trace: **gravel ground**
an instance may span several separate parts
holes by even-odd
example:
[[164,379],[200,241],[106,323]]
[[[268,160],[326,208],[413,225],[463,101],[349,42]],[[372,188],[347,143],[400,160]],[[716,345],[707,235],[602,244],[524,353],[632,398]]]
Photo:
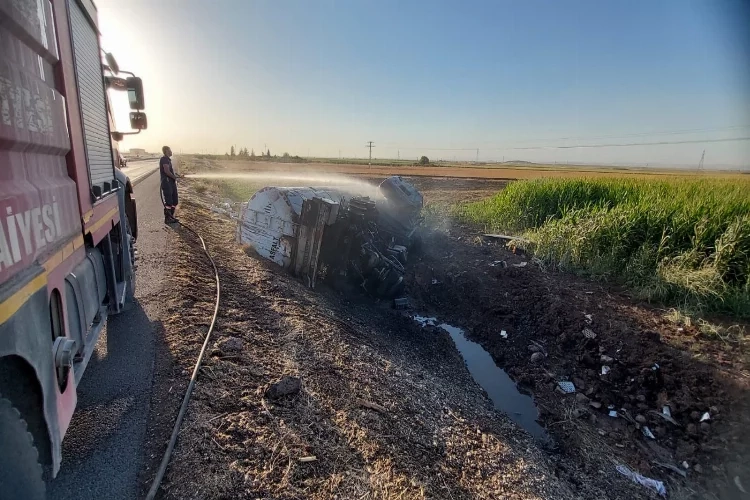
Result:
[[170,236],[163,223],[162,207],[159,196],[159,175],[150,175],[135,187],[139,214],[139,238],[137,245],[139,255],[135,306],[120,315],[110,317],[78,389],[78,402],[77,409],[63,442],[63,461],[59,476],[49,484],[49,497],[56,499],[136,499],[138,473],[142,463],[142,455],[149,407],[155,351],[163,308],[154,298],[163,288],[165,268],[164,249],[168,247]]

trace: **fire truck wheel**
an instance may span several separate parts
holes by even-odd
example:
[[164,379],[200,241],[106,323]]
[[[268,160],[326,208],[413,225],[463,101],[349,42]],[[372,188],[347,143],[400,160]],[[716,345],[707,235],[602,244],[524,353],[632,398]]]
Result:
[[45,496],[45,484],[42,478],[42,469],[38,459],[38,451],[34,445],[32,435],[28,432],[26,423],[18,411],[14,408],[9,400],[0,397],[0,497],[10,499],[38,499],[43,500]]

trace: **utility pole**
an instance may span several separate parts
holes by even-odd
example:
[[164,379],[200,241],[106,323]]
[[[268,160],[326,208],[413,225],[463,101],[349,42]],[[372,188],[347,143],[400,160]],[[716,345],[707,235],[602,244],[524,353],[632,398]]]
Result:
[[368,141],[368,144],[365,146],[369,148],[369,157],[368,166],[371,166],[372,154],[372,148],[374,147],[373,142],[374,141]]
[[400,150],[398,150],[397,157],[399,161],[400,159]]
[[477,148],[476,151],[476,161],[478,164],[479,160],[479,148]]
[[704,166],[705,150],[704,148],[699,164],[698,169],[699,170],[703,170]]

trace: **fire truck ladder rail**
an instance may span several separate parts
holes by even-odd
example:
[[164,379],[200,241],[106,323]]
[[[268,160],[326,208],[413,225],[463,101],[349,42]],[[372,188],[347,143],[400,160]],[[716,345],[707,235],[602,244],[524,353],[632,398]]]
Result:
[[182,421],[186,412],[198,375],[202,362],[214,328],[218,313],[220,301],[220,279],[217,267],[202,237],[194,230],[181,222],[180,226],[195,235],[200,241],[203,251],[208,258],[213,268],[216,286],[216,295],[215,306],[211,322],[200,351],[188,386],[186,391],[174,425],[170,440],[164,454],[158,470],[146,497],[147,500],[153,500],[159,489],[167,468],[178,437]]

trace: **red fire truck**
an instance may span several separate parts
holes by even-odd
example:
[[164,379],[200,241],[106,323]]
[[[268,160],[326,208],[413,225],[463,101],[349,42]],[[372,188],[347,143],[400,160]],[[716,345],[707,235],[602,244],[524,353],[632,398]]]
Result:
[[[42,498],[44,494],[43,468],[54,477],[61,464],[61,444],[76,406],[76,390],[109,314],[121,313],[133,297],[135,283],[134,244],[137,233],[136,208],[129,179],[117,168],[117,144],[124,136],[146,128],[141,80],[119,69],[113,57],[101,50],[96,8],[91,0],[0,0],[0,493],[2,497]],[[128,92],[131,132],[115,131],[108,90]]]

